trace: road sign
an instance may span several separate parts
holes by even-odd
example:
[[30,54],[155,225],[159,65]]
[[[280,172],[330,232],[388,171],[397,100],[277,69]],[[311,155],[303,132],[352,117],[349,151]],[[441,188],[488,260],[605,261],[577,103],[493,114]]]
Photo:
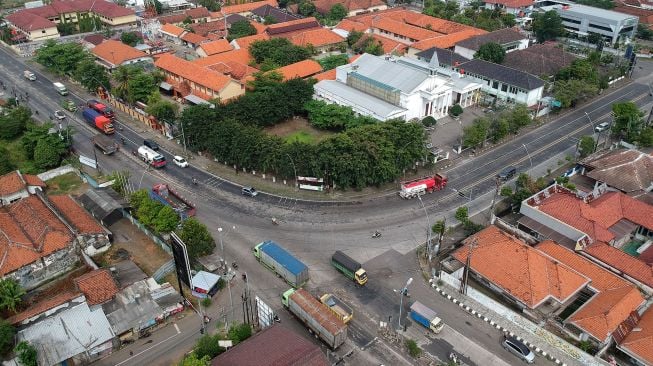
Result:
[[93,159],[80,155],[79,160],[82,164],[86,165],[95,169],[97,169],[97,161]]

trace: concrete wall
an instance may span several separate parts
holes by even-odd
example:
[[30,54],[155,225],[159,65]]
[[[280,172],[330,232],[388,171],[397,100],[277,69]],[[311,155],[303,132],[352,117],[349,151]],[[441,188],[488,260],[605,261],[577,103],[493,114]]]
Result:
[[583,237],[584,233],[552,217],[547,214],[532,207],[523,201],[520,208],[520,213],[544,225],[558,233],[572,240],[576,241]]

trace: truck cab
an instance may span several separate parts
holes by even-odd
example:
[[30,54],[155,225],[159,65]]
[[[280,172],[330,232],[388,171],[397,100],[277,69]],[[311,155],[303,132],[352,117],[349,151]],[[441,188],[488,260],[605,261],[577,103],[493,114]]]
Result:
[[24,73],[24,77],[29,80],[32,81],[36,81],[36,75],[32,72],[28,70],[25,70]]
[[282,303],[286,308],[289,306],[288,303],[290,297],[296,290],[292,288],[283,293],[282,296],[282,300],[281,298]]
[[355,280],[360,286],[365,285],[368,279],[366,272],[363,268],[361,268],[355,272]]

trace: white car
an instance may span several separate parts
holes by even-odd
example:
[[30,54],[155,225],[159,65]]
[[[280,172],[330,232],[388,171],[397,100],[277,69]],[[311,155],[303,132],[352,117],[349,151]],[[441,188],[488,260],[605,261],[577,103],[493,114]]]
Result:
[[599,124],[595,127],[595,132],[599,132],[599,133],[609,129],[610,124],[607,122],[603,122]]
[[54,112],[54,115],[57,120],[62,120],[66,118],[66,116],[63,111],[59,110],[58,110]]
[[189,165],[188,163],[183,157],[179,156],[174,156],[173,159],[174,164],[175,164],[180,167],[183,168],[187,167]]

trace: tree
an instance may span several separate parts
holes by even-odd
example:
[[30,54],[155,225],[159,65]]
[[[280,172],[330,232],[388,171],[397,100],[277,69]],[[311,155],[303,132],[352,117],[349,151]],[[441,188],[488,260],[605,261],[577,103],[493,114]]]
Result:
[[477,118],[472,125],[463,128],[463,145],[467,147],[477,147],[482,145],[486,139],[488,135],[489,129],[489,121],[485,118]]
[[313,16],[317,11],[315,6],[312,2],[308,1],[303,1],[299,3],[298,8],[298,12],[299,14],[307,17],[309,16]]
[[111,75],[113,80],[116,85],[112,90],[114,95],[122,99],[128,99],[129,94],[130,92],[129,87],[129,83],[132,78],[138,74],[142,72],[142,70],[134,66],[126,66],[122,65],[115,69]]
[[431,116],[427,116],[423,118],[421,122],[422,122],[423,126],[428,127],[434,126],[437,124],[437,120],[433,117]]
[[88,91],[95,92],[101,87],[106,88],[110,87],[109,75],[104,67],[89,59],[84,59],[79,63],[73,76],[75,80],[79,81],[81,85],[87,89]]
[[324,71],[333,69],[339,66],[344,65],[348,63],[348,56],[345,54],[334,54],[336,55],[331,55],[318,60]]
[[444,235],[446,228],[445,221],[443,220],[437,220],[432,227],[432,232],[438,235]]
[[643,129],[642,130],[637,138],[637,142],[640,146],[645,147],[649,147],[653,146],[653,127],[647,127]]
[[76,70],[79,63],[85,59],[94,59],[80,44],[74,42],[58,43],[53,40],[47,40],[44,44],[38,51],[35,58],[36,62],[44,66],[55,73],[63,75],[73,75]]
[[189,218],[182,223],[180,237],[184,242],[188,249],[188,256],[194,260],[199,257],[210,254],[215,249],[215,242],[208,230],[206,226],[194,218]]
[[0,156],[3,156],[4,158],[0,160],[0,175],[4,175],[16,169],[15,165],[10,161],[10,155],[8,150],[4,146],[0,146]]
[[198,4],[206,8],[210,11],[212,12],[216,12],[221,10],[221,7],[219,1],[215,0],[198,0]]
[[579,102],[590,98],[598,93],[598,87],[594,84],[582,80],[573,79],[567,80],[556,81],[553,93],[556,100],[560,101],[563,108],[573,107]]
[[129,197],[129,202],[134,212],[137,212],[144,203],[148,200],[150,200],[148,191],[145,189],[141,189],[132,193]]
[[250,325],[243,323],[244,324],[233,325],[229,330],[227,335],[228,339],[234,340],[237,344],[249,338],[252,334],[252,329]]
[[143,102],[147,100],[150,95],[158,90],[158,86],[154,78],[151,74],[145,73],[141,71],[135,75],[127,82],[128,88],[127,100],[131,103],[135,103],[137,101]]
[[63,22],[56,25],[57,29],[60,34],[60,35],[65,36],[71,35],[75,33],[77,29],[74,23],[70,22]]
[[331,7],[327,15],[327,18],[333,21],[339,21],[343,19],[347,16],[348,12],[346,8],[342,5],[342,4],[338,3]]
[[31,111],[27,108],[23,106],[21,106],[10,109],[8,114],[0,117],[0,139],[10,140],[19,137],[26,129],[27,125],[31,120]]
[[8,310],[12,312],[16,312],[17,307],[22,303],[22,298],[25,294],[25,290],[13,279],[8,278],[0,280],[0,307],[3,309]]
[[179,107],[178,104],[169,101],[164,99],[161,99],[159,94],[154,92],[157,97],[148,99],[148,104],[145,110],[147,113],[155,117],[159,121],[165,121],[169,123],[173,123],[175,122]]
[[210,364],[210,359],[212,359],[208,356],[205,356],[201,358],[197,358],[199,357],[194,353],[191,353],[191,354],[187,356],[180,362],[179,366],[209,366]]
[[644,114],[639,109],[637,105],[633,102],[622,102],[612,104],[612,109],[614,120],[612,127],[612,134],[619,136],[628,142],[632,143],[637,141],[638,137],[644,126],[643,118]]
[[363,35],[354,45],[352,48],[356,53],[367,53],[375,55],[380,55],[384,53],[382,43],[378,40],[368,35]]
[[19,362],[22,366],[38,366],[38,355],[36,349],[29,343],[25,341],[21,341],[14,349],[14,352],[17,354]]
[[158,201],[149,198],[143,201],[136,212],[136,219],[144,225],[148,227],[153,228],[155,223],[158,212],[163,209],[164,205]]
[[653,30],[652,30],[647,26],[643,24],[639,23],[638,26],[637,30],[636,37],[645,40],[649,40],[653,39]]
[[463,108],[458,104],[456,104],[451,108],[450,112],[455,118],[463,113]]
[[241,21],[234,22],[229,29],[228,36],[228,40],[231,41],[234,39],[257,34],[256,28],[247,20],[239,20]]
[[0,355],[7,355],[12,349],[14,343],[15,331],[14,327],[5,320],[0,318]]
[[474,54],[474,58],[480,59],[498,64],[501,64],[505,58],[505,51],[502,46],[497,43],[491,42],[484,44],[480,46],[479,50]]
[[158,0],[153,0],[154,5],[155,9],[155,10],[157,14],[158,15],[162,14],[163,10],[163,6],[161,2]]
[[591,136],[582,136],[579,141],[579,149],[578,147],[580,158],[583,158],[591,154],[595,151],[596,147],[596,143],[595,139]]
[[363,32],[352,30],[348,35],[346,39],[348,45],[351,47],[359,41],[360,39],[364,34]]
[[134,32],[123,32],[120,37],[121,42],[132,47],[136,46],[139,42],[141,40],[139,36]]
[[127,170],[123,171],[116,171],[112,172],[109,176],[109,180],[113,182],[111,186],[117,193],[123,197],[127,198],[128,194],[130,171]]
[[172,231],[179,225],[180,219],[179,214],[171,207],[166,205],[159,210],[155,217],[153,221],[153,226],[156,232],[161,233],[167,233]]
[[269,15],[264,17],[264,21],[263,24],[266,25],[270,25],[275,24],[277,23],[277,19],[272,16]]
[[535,13],[532,25],[533,32],[534,32],[539,43],[549,40],[553,40],[565,34],[565,30],[562,23],[562,20],[555,10],[551,10],[544,13]]
[[469,220],[468,212],[468,208],[465,206],[460,206],[456,211],[454,216],[459,222],[463,223]]
[[311,54],[306,48],[293,45],[288,39],[282,38],[275,38],[267,41],[254,41],[250,47],[250,52],[257,63],[262,63],[265,61],[272,62],[280,67],[308,59]]
[[61,159],[61,153],[56,145],[52,144],[52,139],[42,139],[37,142],[34,151],[34,165],[40,169],[45,170],[59,166]]

